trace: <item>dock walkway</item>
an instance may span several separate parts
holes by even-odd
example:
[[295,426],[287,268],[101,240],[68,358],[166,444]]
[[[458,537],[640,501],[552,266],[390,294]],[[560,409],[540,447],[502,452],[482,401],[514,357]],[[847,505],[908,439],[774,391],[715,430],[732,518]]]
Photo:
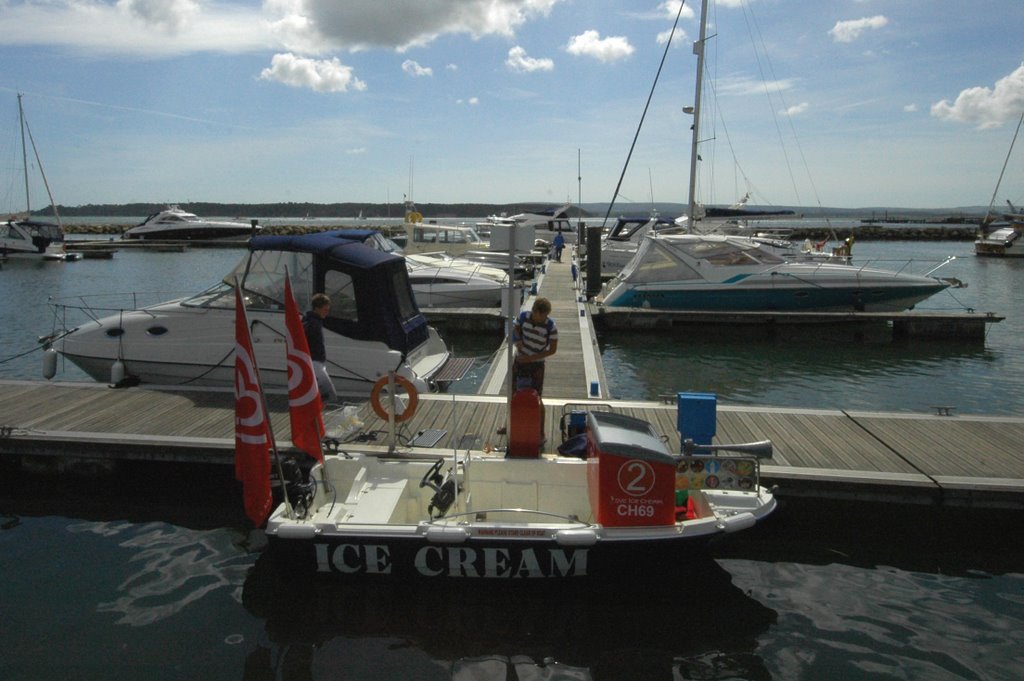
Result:
[[[795,496],[1024,509],[1024,418],[880,413],[827,410],[777,409],[719,406],[715,443],[732,443],[771,439],[775,456],[762,467],[763,482],[779,485],[782,496]],[[15,457],[69,457],[106,460],[124,459],[233,465],[233,391],[224,389],[188,390],[144,387],[113,389],[101,384],[0,380],[0,460]],[[399,426],[397,450],[443,456],[456,449],[489,452],[505,446],[495,428],[505,423],[506,399],[501,396],[422,394],[415,416]],[[592,401],[590,408],[608,409],[647,420],[666,437],[671,451],[679,451],[675,405],[648,402]],[[359,406],[360,427],[348,436],[361,447],[389,451],[388,426],[366,404]],[[572,399],[546,398],[547,450],[551,453],[561,441],[560,420],[580,402]],[[290,436],[286,396],[273,393],[267,397],[276,439],[287,447]],[[419,434],[435,434],[433,447],[409,447]]]
[[[536,296],[548,297],[552,304],[551,317],[555,320],[558,331],[558,346],[556,354],[545,361],[544,398],[584,399],[608,399],[608,391],[594,327],[587,304],[579,300],[578,282],[573,279],[569,252],[567,248],[562,262],[550,260],[545,264],[545,270],[537,279],[537,291],[524,302],[524,309],[530,309]],[[480,395],[507,395],[509,362],[507,338],[501,345],[479,391]]]

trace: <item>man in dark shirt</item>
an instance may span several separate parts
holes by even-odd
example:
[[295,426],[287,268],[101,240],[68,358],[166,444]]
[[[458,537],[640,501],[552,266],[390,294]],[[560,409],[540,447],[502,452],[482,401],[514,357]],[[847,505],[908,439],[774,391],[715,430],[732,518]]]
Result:
[[323,329],[323,319],[328,316],[331,304],[330,298],[326,294],[318,293],[312,297],[311,305],[312,309],[306,312],[302,321],[319,390],[322,398],[329,402],[338,402],[338,395],[326,368],[326,353]]

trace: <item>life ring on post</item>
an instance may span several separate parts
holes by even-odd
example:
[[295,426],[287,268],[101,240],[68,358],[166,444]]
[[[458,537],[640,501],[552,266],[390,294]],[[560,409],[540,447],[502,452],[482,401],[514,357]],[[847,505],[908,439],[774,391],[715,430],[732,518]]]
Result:
[[[400,375],[395,374],[394,379],[396,394],[400,388],[408,394],[408,403],[403,411],[394,415],[394,422],[400,423],[410,419],[414,414],[418,404],[418,393],[412,382]],[[370,398],[372,408],[376,415],[383,420],[388,421],[390,416],[381,399],[382,393],[387,387],[390,379],[386,374],[376,381],[372,390]]]

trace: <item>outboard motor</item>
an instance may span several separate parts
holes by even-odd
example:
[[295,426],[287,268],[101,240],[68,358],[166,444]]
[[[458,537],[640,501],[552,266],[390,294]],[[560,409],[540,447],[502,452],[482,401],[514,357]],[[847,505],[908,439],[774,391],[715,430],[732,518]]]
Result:
[[316,483],[310,477],[308,468],[303,468],[292,456],[282,459],[281,466],[285,481],[285,493],[298,518],[304,518],[312,504],[316,491]]

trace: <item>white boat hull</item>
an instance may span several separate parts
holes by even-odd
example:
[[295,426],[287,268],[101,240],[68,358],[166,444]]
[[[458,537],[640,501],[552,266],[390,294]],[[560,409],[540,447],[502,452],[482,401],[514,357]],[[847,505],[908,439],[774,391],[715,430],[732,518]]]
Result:
[[[128,311],[83,325],[54,342],[55,349],[97,381],[110,382],[113,364],[121,360],[125,375],[144,383],[161,385],[234,386],[234,309],[186,306],[179,300],[140,310]],[[392,369],[412,381],[419,391],[427,390],[429,381],[449,357],[441,337],[431,328],[429,340],[403,360],[401,353],[375,341],[361,341],[325,331],[328,372],[342,397],[363,398],[369,395],[375,382]],[[249,310],[255,352],[262,379],[266,388],[286,388],[287,382],[283,312]]]

